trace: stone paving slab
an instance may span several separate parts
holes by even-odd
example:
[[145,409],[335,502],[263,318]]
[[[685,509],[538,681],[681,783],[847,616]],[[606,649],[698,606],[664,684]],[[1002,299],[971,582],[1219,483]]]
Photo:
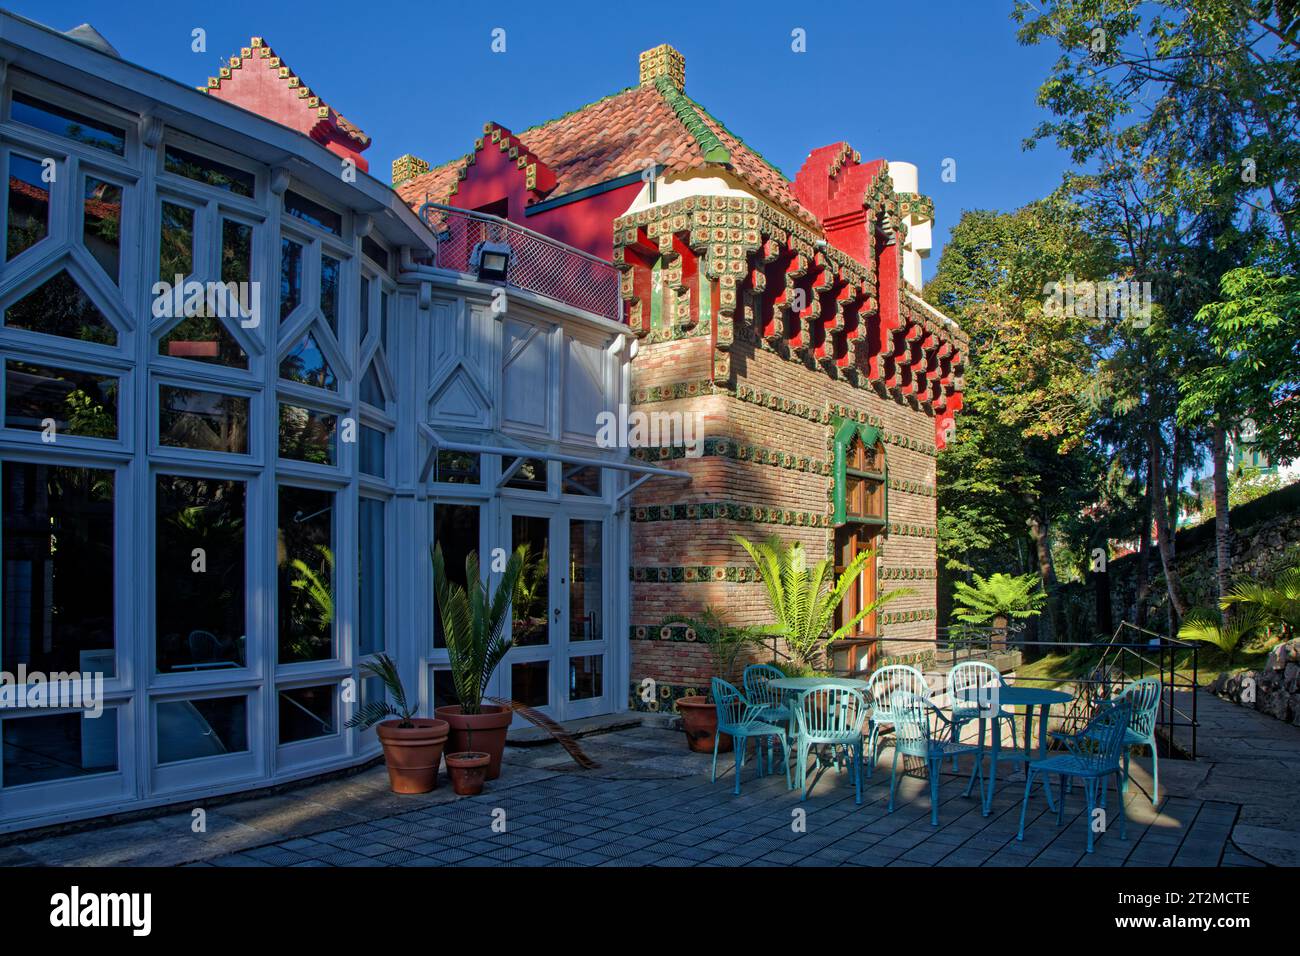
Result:
[[[1059,826],[1038,786],[1030,797],[1025,840],[1016,839],[1024,787],[1023,771],[1003,766],[988,818],[982,815],[977,797],[963,798],[969,763],[955,776],[946,763],[940,787],[940,827],[930,827],[928,782],[915,776],[900,779],[894,813],[888,813],[889,751],[864,786],[862,805],[855,805],[849,777],[833,767],[811,771],[808,800],[786,789],[784,775],[758,778],[752,758],[742,770],[742,792],[735,796],[732,758],[720,759],[717,783],[709,783],[710,756],[689,753],[680,734],[654,726],[583,738],[582,747],[601,764],[595,771],[582,771],[555,747],[508,748],[503,776],[477,798],[455,798],[445,781],[431,795],[391,795],[384,768],[210,809],[207,833],[193,834],[189,812],[0,846],[0,865],[437,866],[849,866],[1257,866],[1267,862],[1300,864],[1300,833],[1274,825],[1290,803],[1271,803],[1288,779],[1295,793],[1296,772],[1276,756],[1290,741],[1266,726],[1267,746],[1233,748],[1234,735],[1254,732],[1253,722],[1214,707],[1242,708],[1208,697],[1197,703],[1226,746],[1206,748],[1208,732],[1201,731],[1201,761],[1161,761],[1161,803],[1152,807],[1149,757],[1135,758],[1126,808],[1128,840],[1120,840],[1117,826],[1098,835],[1094,854],[1085,854],[1084,801],[1079,787],[1066,797],[1064,826]],[[504,810],[505,831],[492,828]],[[1117,796],[1112,788],[1107,802],[1113,813]],[[1257,793],[1255,771],[1265,774]]]

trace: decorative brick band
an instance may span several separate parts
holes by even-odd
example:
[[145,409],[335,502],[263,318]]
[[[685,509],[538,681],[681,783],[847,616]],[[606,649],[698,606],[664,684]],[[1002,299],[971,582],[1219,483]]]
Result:
[[[630,681],[628,704],[630,709],[640,712],[676,712],[675,701],[688,696],[707,696],[710,689],[707,683],[700,685],[681,685],[662,682],[655,680],[652,688],[643,687],[641,681]],[[645,698],[648,691],[652,693],[649,702]]]
[[933,609],[926,610],[914,610],[894,612],[881,612],[879,619],[881,625],[937,620],[937,610]]
[[846,418],[872,425],[880,430],[884,442],[934,457],[938,454],[935,446],[884,429],[881,417],[850,409],[843,405],[828,405],[820,408],[744,384],[733,389],[724,384],[702,379],[638,388],[632,392],[633,404],[644,404],[710,395],[731,395],[742,401],[818,424],[830,424],[833,417]]
[[634,389],[632,393],[632,404],[644,404],[719,394],[731,394],[731,389],[726,386],[707,379],[702,379]]
[[629,626],[629,636],[631,640],[644,641],[658,641],[695,643],[697,639],[695,629],[688,624],[665,624],[661,625],[645,624]]
[[733,583],[754,583],[760,581],[758,570],[751,565],[691,565],[689,566],[646,566],[630,568],[629,575],[631,581],[638,583],[701,583],[710,582]]
[[937,529],[933,526],[891,522],[889,528],[891,534],[914,537],[937,538]]
[[[740,443],[728,438],[709,438],[704,441],[701,457],[721,457],[744,462],[749,462],[829,477],[833,469],[829,462],[771,448]],[[659,446],[633,449],[630,455],[637,460],[648,462],[661,462],[686,458],[687,450],[682,446]]]
[[789,509],[771,508],[735,502],[718,502],[641,506],[632,508],[632,521],[637,522],[722,520],[775,524],[800,527],[830,527],[830,518],[824,514]]
[[937,579],[937,570],[933,568],[921,567],[878,567],[877,576],[879,580],[926,580]]
[[926,497],[936,497],[937,489],[933,486],[918,482],[890,477],[889,482],[889,488],[896,491]]

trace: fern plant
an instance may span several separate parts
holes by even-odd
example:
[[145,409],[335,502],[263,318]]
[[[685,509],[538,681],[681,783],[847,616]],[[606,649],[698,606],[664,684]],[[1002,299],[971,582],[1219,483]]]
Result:
[[830,631],[834,615],[874,552],[860,551],[837,580],[833,580],[832,559],[828,557],[810,567],[802,544],[797,542],[788,545],[777,536],[755,543],[739,535],[734,535],[756,566],[766,590],[770,607],[775,620],[773,624],[757,629],[760,633],[773,634],[784,638],[794,658],[802,665],[812,667],[826,644],[851,634],[862,619],[890,601],[912,591],[907,588],[895,589],[879,596],[837,629]]
[[953,601],[960,606],[954,610],[953,617],[964,623],[978,625],[993,624],[1004,628],[1009,619],[1026,619],[1040,614],[1047,599],[1046,593],[1042,591],[1039,577],[1032,573],[1018,576],[1002,573],[995,573],[987,578],[975,573],[973,586],[964,582],[956,582]]
[[710,655],[712,675],[734,683],[737,661],[744,650],[759,641],[758,629],[732,625],[727,622],[723,613],[711,606],[706,606],[698,616],[671,616],[662,620],[664,625],[679,624],[688,626],[694,630],[697,640],[706,645]]
[[462,713],[466,715],[478,715],[489,680],[511,646],[511,640],[506,634],[506,624],[519,579],[524,569],[526,556],[522,547],[511,554],[497,587],[491,591],[481,577],[477,553],[470,550],[465,559],[465,587],[450,580],[446,572],[444,557],[439,544],[432,555],[438,612],[442,620],[452,677]]
[[400,728],[412,728],[416,709],[408,700],[396,665],[388,655],[380,654],[374,660],[363,663],[361,670],[382,680],[387,693],[385,698],[365,704],[345,723],[348,728],[359,727],[364,730],[389,717],[398,717]]

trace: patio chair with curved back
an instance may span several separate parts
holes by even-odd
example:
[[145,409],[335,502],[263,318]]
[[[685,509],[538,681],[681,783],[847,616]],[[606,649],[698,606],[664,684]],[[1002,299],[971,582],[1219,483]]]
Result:
[[855,787],[855,802],[861,804],[862,765],[864,745],[862,729],[869,713],[864,695],[856,689],[829,684],[815,686],[800,694],[795,708],[796,726],[795,746],[797,753],[797,784],[801,792],[801,800],[807,799],[806,777],[808,759],[812,746],[829,744],[833,749],[844,748],[849,752],[849,768]]
[[757,738],[756,757],[758,775],[763,776],[763,740],[770,737],[780,741],[786,770],[787,788],[791,786],[789,768],[789,742],[786,727],[764,722],[761,718],[762,709],[746,700],[745,696],[730,683],[715,677],[710,685],[717,715],[718,731],[715,740],[710,782],[715,782],[718,747],[721,734],[727,733],[734,738],[734,794],[740,794],[740,775],[749,738]]
[[[962,725],[974,720],[979,720],[979,751],[984,747],[984,720],[994,720],[993,733],[1001,733],[995,722],[1006,720],[1012,722],[1012,737],[1014,741],[1014,715],[1003,710],[998,702],[998,693],[1003,685],[1001,674],[992,664],[979,661],[964,661],[953,666],[947,675],[946,688],[948,698],[953,742],[960,742]],[[953,766],[956,771],[957,761],[954,756]]]
[[905,665],[887,665],[876,670],[871,675],[866,693],[872,708],[869,720],[869,730],[866,761],[868,780],[872,775],[879,754],[881,728],[894,725],[895,721],[892,706],[894,696],[900,692],[918,694],[929,699],[930,693],[923,674],[915,668]]
[[1126,840],[1126,819],[1124,807],[1127,783],[1121,759],[1132,712],[1131,701],[1122,697],[1113,703],[1103,703],[1083,730],[1073,735],[1054,734],[1055,738],[1063,743],[1068,751],[1027,764],[1025,793],[1023,798],[1017,840],[1023,840],[1026,813],[1030,794],[1036,774],[1057,774],[1060,780],[1060,792],[1057,807],[1057,826],[1063,824],[1067,779],[1078,778],[1083,782],[1088,808],[1084,820],[1087,831],[1087,853],[1093,853],[1094,831],[1094,811],[1098,806],[1098,797],[1100,791],[1100,807],[1104,812],[1107,777],[1116,775],[1119,797],[1120,837]]
[[1162,688],[1160,680],[1156,678],[1142,678],[1128,685],[1120,695],[1131,703],[1132,711],[1125,739],[1124,756],[1124,772],[1128,777],[1132,746],[1149,746],[1151,750],[1153,770],[1153,788],[1151,797],[1153,806],[1158,804],[1158,756],[1155,735],[1156,720],[1161,700]]
[[772,681],[785,677],[784,673],[774,666],[766,664],[751,664],[745,668],[742,679],[745,696],[752,705],[761,708],[763,721],[783,724],[788,722],[790,712],[786,704],[783,691],[773,686]]
[[[931,825],[938,826],[939,782],[939,767],[946,757],[956,758],[964,754],[978,752],[980,745],[962,743],[955,739],[951,721],[925,696],[899,690],[891,702],[891,709],[894,719],[894,750],[890,782],[890,796],[887,812],[893,813],[894,808],[899,756],[918,758],[924,762],[929,780],[931,800]],[[982,759],[975,759],[964,795],[969,797],[977,776],[983,781]]]

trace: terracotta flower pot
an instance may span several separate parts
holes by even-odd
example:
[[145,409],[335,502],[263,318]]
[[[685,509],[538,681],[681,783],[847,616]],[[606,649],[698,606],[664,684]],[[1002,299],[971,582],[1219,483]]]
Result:
[[[683,727],[690,750],[694,752],[713,753],[715,735],[717,731],[717,715],[714,703],[703,696],[682,697],[676,701],[676,706],[683,719]],[[722,734],[719,740],[718,749],[720,753],[732,751],[733,739],[729,734]]]
[[401,727],[398,719],[383,721],[377,725],[377,734],[381,742],[390,779],[390,786],[395,793],[412,794],[426,793],[435,788],[439,766],[449,731],[447,722],[440,719],[412,718],[410,727]]
[[507,731],[514,713],[506,707],[485,704],[478,715],[464,715],[459,705],[449,705],[436,708],[435,715],[449,724],[450,730],[448,748],[452,753],[469,752],[482,752],[488,754],[491,760],[485,779],[492,780],[499,778]]
[[490,755],[480,752],[461,752],[447,754],[446,761],[453,789],[456,794],[467,796],[481,794],[490,763]]

